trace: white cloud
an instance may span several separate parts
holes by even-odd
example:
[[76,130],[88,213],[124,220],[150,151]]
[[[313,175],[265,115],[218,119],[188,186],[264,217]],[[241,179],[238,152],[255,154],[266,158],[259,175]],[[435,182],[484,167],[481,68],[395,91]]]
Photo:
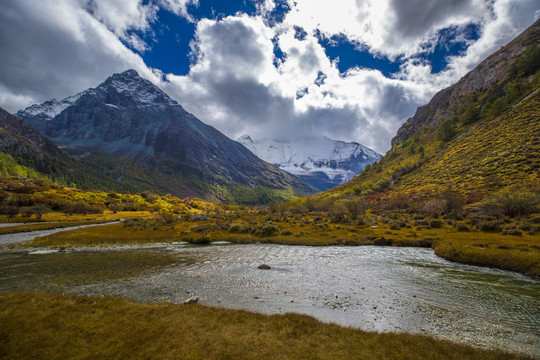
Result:
[[128,42],[138,50],[143,51],[147,49],[146,44],[136,35],[132,33],[128,33],[128,30],[136,30],[145,31],[149,29],[151,22],[155,21],[158,7],[150,3],[143,6],[140,0],[88,0],[86,6],[93,16],[104,24],[115,34],[123,40]]
[[200,0],[158,0],[158,4],[168,10],[176,14],[187,18],[193,20],[189,13],[187,9],[188,5],[198,6]]
[[194,21],[188,11],[188,5],[198,6],[198,0],[156,0],[145,3],[141,0],[80,0],[82,6],[90,12],[95,18],[101,22],[111,31],[121,39],[138,51],[142,52],[150,49],[149,45],[136,34],[132,31],[138,31],[147,35],[151,32],[151,24],[157,20],[157,13],[160,7],[165,9],[175,14]]
[[477,21],[489,13],[487,9],[488,2],[484,0],[436,0],[427,2],[423,0],[343,0],[337,7],[335,3],[324,1],[297,0],[288,1],[294,9],[285,17],[285,23],[302,26],[308,33],[312,33],[317,29],[326,34],[344,34],[351,40],[367,46],[371,52],[393,58],[400,55],[409,56],[421,50],[421,45],[435,34],[437,30],[452,25],[459,25]]
[[[142,75],[156,82],[160,79],[145,65],[141,57],[125,47],[117,37],[75,2],[68,0],[45,0],[37,2],[30,0],[5,0],[0,13],[0,64],[0,105],[10,111],[15,111],[24,106],[54,98],[63,98],[98,84],[113,73],[134,68]],[[22,100],[27,100],[25,105]]]
[[[428,2],[421,0],[341,0],[338,4],[325,1],[289,0],[291,9],[282,23],[272,27],[263,19],[276,6],[272,0],[262,0],[258,7],[259,16],[237,15],[218,20],[199,20],[193,45],[195,62],[186,76],[167,75],[164,83],[159,69],[149,69],[140,56],[125,46],[122,41],[142,52],[149,47],[136,33],[149,35],[159,7],[195,21],[188,11],[188,5],[198,6],[198,0],[157,0],[153,1],[125,0],[4,0],[0,12],[0,105],[10,111],[53,98],[62,98],[98,84],[113,73],[132,68],[164,89],[189,111],[233,138],[245,133],[258,137],[293,137],[317,133],[344,140],[358,141],[382,153],[389,148],[391,139],[400,125],[438,90],[456,81],[485,57],[509,41],[532,22],[539,10],[534,0],[440,0]],[[400,57],[406,62],[395,78],[388,78],[376,70],[353,68],[343,75],[329,59],[313,33],[317,30],[328,36],[343,34],[351,41],[379,56]],[[417,54],[433,46],[438,31],[449,26],[462,26],[473,22],[481,26],[481,37],[469,47],[463,56],[451,58],[447,69],[434,75],[429,64],[418,61]],[[278,44],[286,56],[274,66],[274,43]],[[301,40],[295,36],[294,26],[301,26],[307,33]]]
[[[343,76],[336,67],[326,56],[324,50],[315,37],[307,36],[303,41],[294,37],[295,32],[293,28],[268,29],[261,18],[252,18],[245,16],[230,16],[220,21],[202,20],[197,27],[197,62],[186,76],[168,76],[166,90],[198,117],[215,126],[234,139],[245,132],[257,137],[291,138],[313,134],[321,134],[340,139],[359,141],[380,151],[384,151],[389,141],[401,123],[404,112],[411,113],[421,100],[409,93],[416,90],[413,85],[398,80],[385,78],[380,72],[363,69],[353,69]],[[273,37],[279,44],[286,56],[276,69],[273,64]],[[297,99],[297,94],[303,92],[304,96]],[[316,81],[323,74],[324,81]],[[373,131],[377,131],[379,136],[373,136]]]

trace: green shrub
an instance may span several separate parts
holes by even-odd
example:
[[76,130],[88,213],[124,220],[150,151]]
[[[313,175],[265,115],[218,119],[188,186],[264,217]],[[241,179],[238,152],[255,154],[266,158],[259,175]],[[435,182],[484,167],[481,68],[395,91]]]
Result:
[[390,229],[393,230],[400,230],[401,228],[400,224],[396,222],[391,222],[390,225]]
[[478,223],[477,227],[481,230],[485,232],[499,232],[502,230],[501,227],[501,221],[496,220],[494,221],[485,221]]
[[461,118],[463,124],[470,124],[480,120],[481,116],[481,109],[478,107],[472,102],[467,105],[467,106]]
[[435,219],[430,222],[430,226],[433,228],[441,228],[443,223],[441,220],[439,220]]
[[502,231],[503,235],[508,235],[521,236],[522,234],[521,230],[513,228],[507,228]]
[[191,227],[190,231],[192,232],[199,233],[208,231],[211,229],[211,225],[209,224],[204,224],[200,225]]
[[229,227],[229,232],[232,233],[244,234],[249,233],[253,230],[252,229],[248,224],[234,223]]
[[270,222],[268,222],[258,227],[255,231],[255,235],[262,237],[273,236],[278,235],[280,232],[280,228],[276,225]]
[[447,119],[440,124],[437,130],[437,140],[444,142],[448,142],[449,141],[456,135],[456,131],[454,127],[452,119]]
[[540,194],[521,187],[510,187],[505,189],[504,189],[495,195],[495,203],[501,207],[505,215],[512,217],[523,215],[528,215],[537,211],[540,203]]
[[203,245],[210,244],[212,240],[210,236],[207,234],[204,235],[198,238],[188,238],[185,240],[189,243],[197,245]]
[[467,224],[463,223],[458,223],[457,226],[457,231],[464,232],[469,231],[471,230],[469,226]]
[[540,46],[536,44],[531,46],[510,66],[510,72],[511,76],[525,76],[536,73],[534,72],[540,68]]

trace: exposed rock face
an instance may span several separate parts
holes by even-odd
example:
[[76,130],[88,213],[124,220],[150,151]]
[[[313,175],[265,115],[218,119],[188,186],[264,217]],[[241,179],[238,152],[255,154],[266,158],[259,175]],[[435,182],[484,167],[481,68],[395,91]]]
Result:
[[231,195],[224,194],[223,188],[232,191],[239,186],[248,188],[260,186],[270,189],[284,190],[291,189],[301,195],[314,192],[312,188],[298,179],[261,160],[240,144],[230,139],[211,126],[204,124],[193,115],[184,110],[182,106],[149,81],[140,77],[135,70],[128,70],[122,73],[114,74],[98,86],[58,102],[50,101],[40,105],[34,105],[18,113],[26,121],[50,139],[80,153],[94,154],[105,153],[127,165],[127,170],[118,177],[121,181],[130,181],[154,186],[156,181],[160,183],[159,190],[181,196],[197,196],[212,200],[231,200]]
[[539,20],[503,48],[490,56],[483,61],[475,68],[464,76],[455,84],[435,94],[428,104],[418,108],[414,116],[406,121],[398,131],[396,136],[392,140],[392,145],[405,141],[412,136],[421,128],[425,126],[436,127],[443,120],[453,115],[455,109],[460,102],[465,102],[464,99],[477,91],[487,89],[506,78],[510,64],[525,51],[528,46],[539,42],[540,20]]

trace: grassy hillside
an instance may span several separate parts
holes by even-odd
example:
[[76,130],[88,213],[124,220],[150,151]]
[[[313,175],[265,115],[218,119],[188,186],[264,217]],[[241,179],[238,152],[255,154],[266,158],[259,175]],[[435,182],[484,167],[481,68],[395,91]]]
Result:
[[[425,202],[451,192],[466,204],[476,203],[509,189],[538,191],[540,186],[540,71],[540,45],[530,45],[506,70],[506,76],[487,89],[464,94],[450,107],[444,97],[450,98],[459,90],[456,85],[437,94],[431,102],[411,120],[407,122],[394,140],[393,148],[376,164],[369,167],[350,182],[314,197],[319,203],[325,199],[334,204],[341,199],[353,197],[366,198],[373,203],[392,202],[394,207],[416,211]],[[447,113],[445,117],[435,121],[432,117],[441,112]],[[445,108],[439,112],[438,107]]]

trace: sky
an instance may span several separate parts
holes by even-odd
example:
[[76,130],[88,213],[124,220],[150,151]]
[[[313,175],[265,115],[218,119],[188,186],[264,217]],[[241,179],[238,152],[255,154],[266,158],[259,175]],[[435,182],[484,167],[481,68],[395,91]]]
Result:
[[165,91],[188,111],[233,139],[245,134],[258,138],[292,139],[314,135],[347,141],[356,141],[381,153],[386,152],[397,129],[438,91],[454,83],[490,54],[499,49],[540,18],[540,3],[536,0],[159,0],[0,0],[0,106],[11,112],[54,98],[59,100],[99,84],[112,74],[132,68]]

